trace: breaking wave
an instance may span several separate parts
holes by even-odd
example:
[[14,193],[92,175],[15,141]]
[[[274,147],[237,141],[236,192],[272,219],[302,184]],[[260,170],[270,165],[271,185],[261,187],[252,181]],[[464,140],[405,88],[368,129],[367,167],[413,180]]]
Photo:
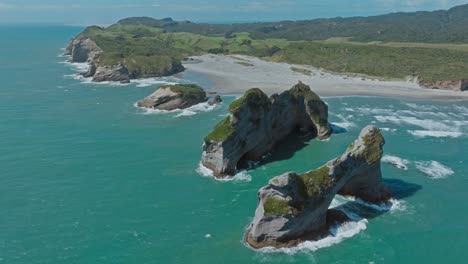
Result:
[[137,103],[134,104],[134,106],[141,110],[143,114],[178,114],[174,117],[191,116],[195,115],[198,113],[211,111],[217,108],[218,105],[211,105],[207,102],[203,102],[185,109],[166,110],[162,110],[150,108],[138,107]]
[[386,155],[382,157],[381,161],[388,164],[392,165],[400,169],[404,170],[408,170],[408,166],[406,166],[410,163],[408,160],[400,158],[400,157],[388,155]]
[[429,177],[433,179],[442,179],[446,178],[451,175],[455,173],[454,172],[451,168],[444,165],[437,161],[417,161],[416,164],[417,169]]
[[219,178],[214,177],[213,171],[206,167],[205,167],[200,161],[199,166],[196,170],[197,173],[202,176],[212,178],[217,181],[224,182],[250,182],[252,179],[251,175],[248,174],[247,171],[241,171],[239,172],[235,175],[233,177]]
[[300,244],[294,247],[288,248],[280,248],[268,247],[256,250],[265,253],[285,253],[290,255],[302,252],[316,251],[319,249],[329,247],[339,243],[346,239],[350,238],[356,235],[367,228],[368,219],[360,219],[362,220],[347,222],[329,229],[330,235],[322,239],[315,241],[307,241]]
[[442,131],[438,131],[418,130],[408,130],[408,133],[412,134],[414,136],[422,138],[425,137],[434,137],[439,138],[446,137],[457,138],[463,135],[464,134],[460,132]]

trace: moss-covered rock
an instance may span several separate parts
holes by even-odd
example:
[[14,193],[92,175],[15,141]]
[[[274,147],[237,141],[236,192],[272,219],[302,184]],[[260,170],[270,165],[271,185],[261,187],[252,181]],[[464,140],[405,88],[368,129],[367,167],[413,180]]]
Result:
[[380,167],[380,156],[372,156],[372,164],[361,156],[368,151],[375,152],[381,152],[384,141],[378,129],[372,126],[365,127],[352,147],[348,148],[343,155],[314,170],[301,174],[291,172],[273,178],[268,185],[260,189],[258,193],[258,204],[254,219],[248,230],[247,242],[255,248],[268,246],[281,247],[293,246],[307,239],[317,239],[327,234],[330,226],[350,219],[343,213],[328,210],[336,193],[354,196],[367,202],[379,204],[388,201],[391,197],[391,193],[383,186]]
[[216,177],[224,177],[234,174],[241,161],[250,160],[258,161],[267,153],[271,151],[277,143],[294,132],[298,131],[307,134],[311,134],[320,139],[327,139],[331,134],[331,129],[328,123],[328,106],[306,85],[300,82],[288,91],[268,97],[264,92],[257,88],[250,89],[241,97],[231,103],[229,107],[230,114],[229,119],[223,119],[205,139],[202,163],[207,167],[213,170]]
[[159,87],[155,92],[137,103],[138,107],[150,108],[162,110],[167,110],[184,109],[203,102],[207,101],[206,93],[203,88],[195,84],[178,84],[176,85],[168,85]]

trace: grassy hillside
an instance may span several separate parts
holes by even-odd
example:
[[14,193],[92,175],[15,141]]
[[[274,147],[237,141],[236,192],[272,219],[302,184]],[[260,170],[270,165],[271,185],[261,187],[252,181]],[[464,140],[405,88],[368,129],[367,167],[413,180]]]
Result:
[[231,37],[233,33],[248,32],[255,39],[263,39],[278,38],[290,40],[323,40],[335,37],[349,37],[353,41],[368,42],[373,41],[396,42],[446,43],[468,43],[468,5],[462,5],[451,9],[428,12],[396,13],[370,17],[362,17],[319,19],[299,21],[284,21],[269,23],[223,24],[200,24],[187,21],[174,21],[169,18],[160,20],[146,17],[127,18],[117,22],[122,25],[145,25],[150,27],[161,28],[169,32],[188,32],[206,36]]
[[98,63],[102,65],[113,65],[119,62],[124,63],[131,72],[136,71],[149,74],[163,72],[175,62],[179,62],[188,56],[210,53],[219,54],[241,54],[259,57],[268,60],[298,64],[310,65],[336,72],[355,73],[388,78],[404,78],[410,76],[417,76],[425,82],[433,82],[441,80],[460,80],[468,77],[468,44],[436,44],[401,42],[371,42],[367,43],[349,41],[349,38],[336,38],[320,41],[289,41],[285,39],[256,39],[244,32],[232,34],[228,37],[205,36],[186,32],[168,32],[164,29],[140,25],[121,25],[117,24],[107,28],[89,27],[79,36],[93,39],[104,52],[100,57]]

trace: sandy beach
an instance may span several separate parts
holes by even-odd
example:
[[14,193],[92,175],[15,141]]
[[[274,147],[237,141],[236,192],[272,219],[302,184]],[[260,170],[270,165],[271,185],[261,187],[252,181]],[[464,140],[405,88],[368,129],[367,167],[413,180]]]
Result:
[[327,72],[310,66],[298,65],[265,61],[257,58],[241,55],[209,55],[195,56],[184,64],[185,68],[189,71],[206,75],[214,85],[213,91],[223,95],[236,94],[241,94],[250,88],[255,87],[260,88],[268,94],[278,93],[288,89],[299,81],[299,80],[311,86],[313,90],[321,96],[351,96],[356,95],[393,97],[447,100],[468,100],[468,92],[461,92],[446,90],[438,90],[422,88],[413,80],[403,81],[389,81],[379,80],[363,76],[352,76]]

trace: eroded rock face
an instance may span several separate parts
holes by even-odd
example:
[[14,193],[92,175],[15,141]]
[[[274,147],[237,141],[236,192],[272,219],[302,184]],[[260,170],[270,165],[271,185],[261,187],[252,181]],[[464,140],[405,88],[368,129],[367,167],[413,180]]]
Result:
[[84,39],[82,39],[78,38],[78,39],[73,40],[71,44],[67,49],[65,53],[71,55],[71,58],[72,62],[80,62],[80,63],[94,60],[97,55],[102,52],[100,48],[97,46],[95,42],[88,38]]
[[[102,66],[96,67],[98,68],[94,70],[95,72],[93,76],[93,81],[97,82],[112,81],[116,82],[127,83],[130,81],[130,77],[128,69],[123,65],[119,63],[119,64],[112,66]],[[92,69],[92,66],[90,66],[90,69]]]
[[178,84],[180,85],[167,86],[163,86],[159,88],[152,94],[136,103],[138,107],[157,109],[162,110],[167,110],[184,109],[200,103],[208,101],[205,91],[200,87],[196,85],[192,84]]
[[308,86],[300,82],[289,90],[284,92],[279,95],[275,94],[269,98],[258,88],[251,89],[245,93],[243,97],[235,101],[229,106],[230,116],[220,122],[206,138],[203,148],[202,164],[213,171],[215,176],[222,177],[234,175],[238,164],[242,160],[260,160],[266,154],[274,148],[276,144],[296,130],[306,133],[313,133],[320,139],[325,139],[329,137],[332,131],[328,122],[328,107]]
[[346,221],[346,217],[328,209],[334,197],[337,193],[354,196],[368,202],[375,203],[386,202],[391,198],[391,194],[383,184],[380,169],[380,162],[385,141],[378,128],[374,126],[368,126],[362,130],[358,139],[351,144],[344,154],[316,170],[301,174],[290,172],[274,178],[270,180],[268,185],[258,191],[258,206],[256,210],[254,219],[249,228],[246,238],[247,242],[255,248],[270,246],[277,247],[284,247],[296,245],[306,240],[311,240],[319,238],[327,233],[329,225],[336,221],[339,222]]

